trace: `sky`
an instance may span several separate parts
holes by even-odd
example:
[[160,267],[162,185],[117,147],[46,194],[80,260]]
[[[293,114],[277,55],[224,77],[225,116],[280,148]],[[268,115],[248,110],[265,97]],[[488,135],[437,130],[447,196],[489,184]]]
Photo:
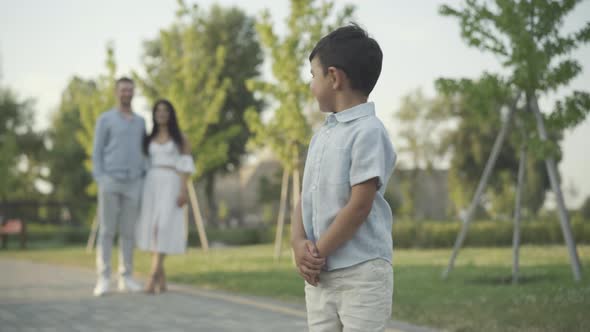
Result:
[[[176,0],[161,0],[155,1],[125,0],[78,1],[70,0],[22,0],[16,1],[0,0],[0,62],[1,84],[12,88],[22,97],[36,98],[36,126],[40,129],[46,128],[52,112],[57,108],[61,93],[73,75],[91,78],[105,71],[105,46],[110,41],[114,42],[119,75],[129,75],[131,71],[141,69],[140,62],[143,41],[157,36],[159,30],[170,25],[177,7]],[[420,87],[428,96],[434,93],[433,83],[438,77],[475,78],[485,71],[500,71],[500,64],[495,57],[467,47],[461,39],[458,25],[455,20],[437,15],[440,4],[460,4],[458,0],[441,1],[429,0],[411,1],[389,0],[368,0],[346,1],[336,0],[337,4],[351,3],[357,6],[356,19],[380,44],[384,54],[382,74],[370,98],[376,105],[378,115],[386,125],[396,146],[396,132],[400,129],[393,117],[403,95]],[[563,179],[568,205],[576,208],[590,193],[590,154],[586,146],[590,141],[590,118],[574,129],[567,131],[562,146],[564,154],[559,167]],[[285,0],[243,0],[239,1],[223,0],[187,1],[206,8],[215,3],[239,6],[252,15],[259,15],[264,8],[270,11],[279,34],[285,31],[284,21],[289,11],[289,2]],[[574,90],[588,89],[590,85],[590,46],[583,46],[572,55],[582,64],[583,72],[568,87],[541,99],[540,104],[545,111],[549,111],[555,100]],[[565,20],[564,30],[569,31],[582,27],[590,19],[590,1],[584,1]],[[147,105],[137,97],[133,106],[142,114],[148,116]]]

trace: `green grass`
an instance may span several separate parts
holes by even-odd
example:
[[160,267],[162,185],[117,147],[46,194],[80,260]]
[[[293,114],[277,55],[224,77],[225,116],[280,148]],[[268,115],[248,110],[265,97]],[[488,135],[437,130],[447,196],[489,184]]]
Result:
[[[460,251],[455,269],[448,280],[441,280],[441,273],[448,261],[450,249],[424,250],[396,250],[394,254],[395,285],[393,319],[456,331],[579,331],[590,330],[590,317],[587,313],[590,306],[590,279],[587,272],[582,282],[577,283],[573,280],[566,249],[562,246],[526,246],[521,249],[521,285],[511,285],[511,248],[467,248]],[[221,289],[240,293],[272,297],[302,303],[304,298],[302,281],[295,272],[291,264],[289,251],[285,251],[280,264],[272,261],[272,245],[262,245],[214,249],[208,254],[193,249],[186,255],[169,257],[166,263],[169,277],[172,281],[213,289]],[[0,257],[10,257],[50,263],[94,267],[94,255],[85,253],[83,248],[76,248],[16,250],[0,251]],[[145,276],[149,269],[149,254],[136,253],[136,271]],[[583,266],[590,266],[590,245],[577,247]]]

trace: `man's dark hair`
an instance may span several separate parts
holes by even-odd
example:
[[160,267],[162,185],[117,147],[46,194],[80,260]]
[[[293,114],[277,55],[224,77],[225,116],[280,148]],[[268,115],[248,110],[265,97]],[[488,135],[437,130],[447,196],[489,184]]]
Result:
[[120,78],[116,80],[116,86],[118,87],[120,83],[129,83],[134,85],[134,81],[131,78],[123,76],[123,77]]
[[371,93],[380,75],[382,67],[382,59],[383,55],[379,45],[376,40],[368,36],[367,32],[357,25],[353,24],[338,28],[322,38],[316,45],[309,57],[310,62],[317,56],[323,68],[324,74],[327,74],[329,67],[335,67],[345,72],[351,83],[352,89],[360,91],[367,96]]

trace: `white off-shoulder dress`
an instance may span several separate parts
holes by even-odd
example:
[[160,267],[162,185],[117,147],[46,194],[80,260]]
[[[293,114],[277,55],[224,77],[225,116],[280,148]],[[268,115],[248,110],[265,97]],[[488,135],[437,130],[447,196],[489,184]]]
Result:
[[181,154],[175,143],[171,140],[162,144],[152,141],[149,146],[149,156],[150,166],[144,184],[140,217],[137,223],[136,232],[136,246],[141,250],[170,254],[180,254],[186,251],[186,225],[184,219],[184,208],[177,205],[177,201],[182,183],[179,173],[195,173],[194,162],[190,155]]

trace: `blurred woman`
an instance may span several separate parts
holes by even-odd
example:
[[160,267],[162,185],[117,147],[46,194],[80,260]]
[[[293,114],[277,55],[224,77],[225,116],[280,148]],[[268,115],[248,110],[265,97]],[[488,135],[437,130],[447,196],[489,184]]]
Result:
[[144,185],[141,213],[137,226],[136,242],[138,249],[153,252],[151,275],[145,287],[146,293],[166,292],[166,281],[164,265],[164,259],[167,254],[183,254],[186,249],[186,225],[184,221],[183,207],[187,201],[187,179],[195,171],[193,159],[190,154],[191,149],[188,142],[179,129],[175,109],[168,100],[162,99],[156,102],[153,108],[153,128],[151,134],[145,137],[143,149],[149,160],[150,165]]

